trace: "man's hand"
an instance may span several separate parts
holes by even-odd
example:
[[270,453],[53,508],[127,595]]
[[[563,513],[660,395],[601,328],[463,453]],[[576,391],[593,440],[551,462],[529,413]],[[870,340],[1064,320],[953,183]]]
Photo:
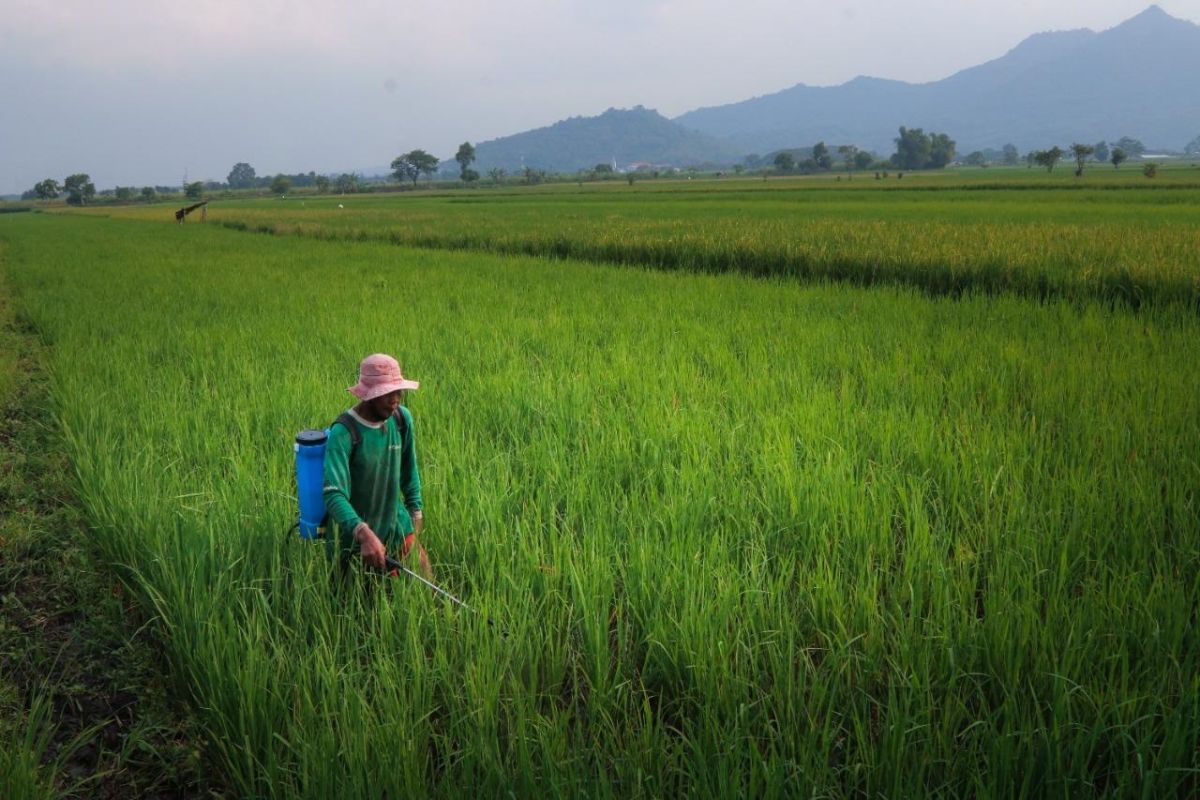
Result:
[[365,564],[381,571],[385,568],[386,560],[386,550],[382,543],[371,528],[363,521],[354,529],[354,537],[360,546],[360,553]]
[[410,515],[412,519],[415,534],[420,535],[423,531],[423,514],[421,510],[411,510]]

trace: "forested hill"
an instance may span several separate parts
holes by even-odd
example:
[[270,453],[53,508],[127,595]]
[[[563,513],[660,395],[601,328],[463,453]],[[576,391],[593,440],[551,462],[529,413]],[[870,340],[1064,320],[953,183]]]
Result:
[[528,167],[541,170],[571,172],[613,162],[622,168],[634,162],[679,167],[708,164],[726,164],[738,160],[742,154],[738,149],[667,119],[655,111],[638,106],[629,110],[610,109],[596,117],[573,117],[539,129],[480,143],[476,146],[476,169],[485,173],[492,168],[502,168],[512,173]]
[[675,119],[685,127],[711,135],[739,152],[763,152],[817,142],[852,143],[884,153],[891,152],[899,125],[947,133],[958,142],[958,152],[1013,144],[1025,149],[1134,136],[1153,148],[1181,149],[1200,133],[1200,26],[1170,16],[1155,5],[1117,27],[1098,33],[1086,29],[1033,35],[1002,57],[935,82],[920,84],[861,77],[836,87],[795,86],[784,91],[728,105],[691,111]]

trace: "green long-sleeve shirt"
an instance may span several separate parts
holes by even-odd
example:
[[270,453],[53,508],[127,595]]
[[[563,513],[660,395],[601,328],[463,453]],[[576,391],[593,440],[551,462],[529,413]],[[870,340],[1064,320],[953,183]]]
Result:
[[339,540],[343,551],[350,551],[354,545],[353,532],[358,523],[365,521],[389,550],[398,547],[405,536],[414,530],[410,512],[422,509],[421,484],[417,461],[412,417],[407,408],[400,407],[405,422],[403,435],[392,416],[377,427],[355,420],[361,439],[351,455],[351,435],[341,423],[330,427],[324,462],[324,499],[330,515],[340,531]]

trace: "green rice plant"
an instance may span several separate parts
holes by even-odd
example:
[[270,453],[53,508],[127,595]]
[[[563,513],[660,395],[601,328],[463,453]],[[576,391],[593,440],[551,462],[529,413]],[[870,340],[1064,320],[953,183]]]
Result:
[[5,744],[0,749],[0,794],[7,800],[50,800],[54,798],[75,796],[90,783],[103,776],[97,773],[82,779],[69,780],[67,766],[72,756],[94,735],[101,725],[95,725],[80,732],[68,741],[56,743],[49,690],[44,687],[32,695],[27,706],[15,721],[0,720],[0,740]]
[[[18,358],[17,337],[9,324],[2,324],[0,328],[0,403],[7,402],[13,391],[16,384],[16,379]],[[12,315],[10,292],[5,292],[4,296],[0,296],[0,320],[9,320]],[[0,263],[3,263],[5,252],[4,242],[0,241]]]
[[36,695],[33,700],[23,720],[13,731],[13,725],[5,725],[5,746],[0,749],[0,789],[5,797],[14,800],[32,800],[36,798],[55,798],[58,794],[52,778],[57,771],[53,766],[43,766],[42,761],[51,745],[54,731],[49,719],[49,706],[45,695]]
[[[516,192],[310,199],[219,203],[212,207],[212,221],[240,230],[338,240],[391,242],[400,245],[555,257],[701,272],[732,272],[867,285],[882,283],[915,286],[932,295],[957,295],[967,291],[1008,292],[1039,298],[1092,298],[1132,305],[1148,302],[1200,302],[1197,229],[1191,212],[1200,198],[1194,172],[1191,181],[1148,192],[1142,184],[1084,182],[1059,178],[978,184],[959,175],[921,176],[901,187],[800,180],[764,184],[744,181],[661,184],[644,190],[590,186]],[[101,212],[169,220],[163,209],[127,208]]]
[[[49,402],[69,445],[85,511],[108,558],[157,620],[178,692],[190,702],[236,792],[257,797],[499,794],[613,796],[1186,795],[1196,790],[1200,694],[1195,614],[1200,595],[1200,424],[1197,317],[1186,304],[1119,305],[987,295],[967,287],[955,300],[901,287],[862,288],[722,274],[621,269],[562,260],[411,250],[380,243],[249,236],[214,226],[170,228],[135,221],[19,215],[0,224],[21,306],[54,349]],[[323,551],[282,538],[294,515],[290,442],[296,430],[329,422],[346,406],[358,359],[373,351],[393,352],[423,388],[412,397],[429,520],[426,538],[441,582],[508,630],[507,638],[416,585],[392,580],[333,587]]]

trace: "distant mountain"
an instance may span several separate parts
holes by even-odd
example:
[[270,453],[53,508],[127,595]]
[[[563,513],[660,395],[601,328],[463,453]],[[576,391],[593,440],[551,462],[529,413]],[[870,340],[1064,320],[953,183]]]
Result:
[[1200,26],[1169,16],[1156,5],[1116,27],[1099,33],[1085,29],[1032,35],[1001,58],[962,71],[943,80],[919,85],[862,76],[837,87],[811,87],[800,84],[780,92],[724,106],[698,109],[674,119],[677,123],[715,138],[736,151],[760,153],[824,141],[830,145],[855,144],[883,155],[892,153],[899,125],[946,133],[957,141],[960,153],[1012,143],[1023,150],[1133,136],[1152,148],[1181,149],[1200,133]]
[[483,172],[498,166],[512,172],[528,167],[550,171],[571,172],[615,161],[621,167],[637,162],[678,167],[705,164],[727,164],[737,160],[742,155],[737,148],[667,119],[655,111],[638,106],[627,110],[610,109],[595,117],[574,117],[545,127],[476,144],[475,170]]

